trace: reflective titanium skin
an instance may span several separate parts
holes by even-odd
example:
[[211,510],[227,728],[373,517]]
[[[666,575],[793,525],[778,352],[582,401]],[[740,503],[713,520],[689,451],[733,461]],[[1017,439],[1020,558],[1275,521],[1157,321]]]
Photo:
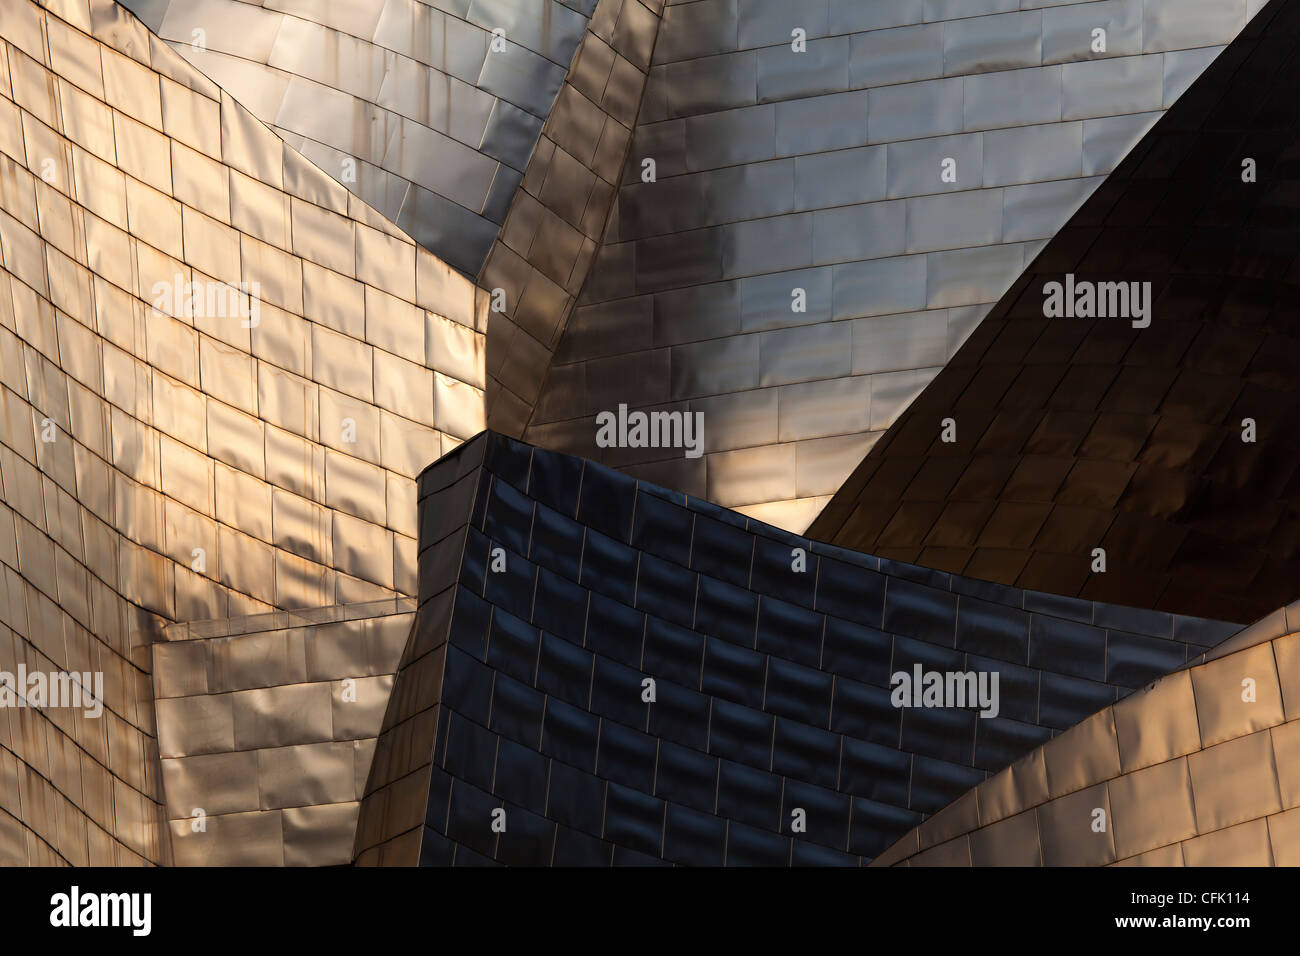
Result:
[[[837,544],[988,580],[1098,600],[1247,623],[1295,599],[1300,578],[1300,437],[1300,333],[1295,322],[1300,241],[1293,209],[1297,64],[1291,56],[1300,33],[1300,8],[1285,2],[1270,5],[1199,79],[1050,242],[948,365],[859,465],[809,532]],[[1136,328],[1126,318],[1046,318],[1044,289],[1073,275],[1080,282],[1150,282],[1153,301],[1147,328]],[[955,422],[956,442],[946,443],[939,433],[946,418]],[[1097,571],[1097,548],[1105,551],[1105,572]]]
[[[1036,746],[1239,630],[1233,625],[1120,608],[997,586],[829,547],[584,461],[486,433],[421,474],[420,607],[381,733],[357,828],[357,862],[376,865],[572,864],[850,864],[869,861],[903,832]],[[920,663],[928,670],[997,672],[1000,686],[999,716],[981,719],[971,710],[893,707],[890,676]],[[806,810],[807,832],[791,833],[791,813]],[[493,832],[492,813],[506,810],[506,832]],[[792,571],[794,548],[806,555],[806,572]],[[642,700],[647,677],[655,682],[655,702]]]
[[280,612],[199,624],[177,624],[164,629],[164,640],[153,645],[153,667],[165,809],[175,866],[325,866],[350,863],[358,808],[395,672],[413,622],[415,601],[404,598],[297,612]]
[[[4,708],[0,720],[0,862],[135,864],[168,862],[149,645],[168,621],[227,617],[413,595],[416,589],[415,477],[426,464],[484,428],[486,296],[280,139],[112,0],[10,0],[0,5],[0,417],[0,574],[0,668],[104,672],[104,717],[84,720],[60,709]],[[183,281],[260,284],[260,319],[251,329],[236,315],[189,315],[180,296],[159,298],[179,274]]]
[[[596,5],[594,0],[352,0],[333,3],[299,0],[123,0],[150,29],[302,153],[436,255],[471,277],[479,272],[524,175],[526,165]],[[492,50],[493,30],[505,30],[503,48]]]
[[882,853],[876,864],[964,866],[1296,866],[1300,862],[1300,615],[1300,601],[1270,615],[1195,662],[1103,710],[969,792]]
[[[802,533],[881,434],[936,375],[1002,294],[1129,149],[1263,4],[1254,0],[1116,0],[1078,3],[906,0],[694,0],[667,4],[616,210],[524,436],[534,444],[574,453]],[[644,409],[703,412],[706,455],[692,461],[659,449],[601,449],[595,445],[594,415],[622,404]],[[1091,52],[1093,28],[1107,30],[1106,53]],[[806,30],[807,52],[791,50],[795,28]],[[657,163],[657,182],[641,182],[646,158]],[[806,294],[806,312],[793,312],[795,288]],[[947,158],[955,162],[953,183],[940,178]]]

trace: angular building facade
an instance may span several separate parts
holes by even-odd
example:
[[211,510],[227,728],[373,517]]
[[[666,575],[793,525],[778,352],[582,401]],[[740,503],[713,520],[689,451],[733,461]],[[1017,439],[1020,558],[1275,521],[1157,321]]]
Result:
[[[1295,380],[1294,86],[1300,6],[1295,0],[1090,0],[1074,3],[811,0],[8,0],[0,15],[0,863],[23,865],[722,865],[1291,863],[1297,859],[1290,726],[1296,711]],[[1131,283],[1145,313],[1101,318],[1044,311],[1045,289]],[[667,444],[600,434],[598,414],[703,426]]]
[[[831,548],[586,461],[488,435],[465,444],[421,475],[420,607],[379,739],[358,829],[358,862],[387,865],[504,863],[572,865],[666,862],[701,865],[857,864],[869,861],[910,828],[1030,750],[1237,631],[1234,625],[1096,604],[997,586]],[[960,708],[899,707],[890,699],[892,674],[968,673],[993,693]]]

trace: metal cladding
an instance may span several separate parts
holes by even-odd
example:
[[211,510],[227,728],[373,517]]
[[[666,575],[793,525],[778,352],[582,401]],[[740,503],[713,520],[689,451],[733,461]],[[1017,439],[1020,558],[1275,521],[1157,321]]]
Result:
[[407,598],[299,612],[276,612],[231,620],[171,625],[153,648],[153,672],[166,818],[175,865],[314,866],[347,864],[351,861],[357,813],[392,684],[414,617],[415,601]]
[[466,274],[478,273],[500,229],[597,0],[356,0],[330,3],[313,0],[123,0],[155,33],[307,157],[430,250]]
[[1229,640],[1192,667],[1178,671],[1100,712],[1039,748],[968,793],[884,852],[876,863],[901,865],[996,866],[1293,866],[1300,863],[1300,605],[1296,603],[1278,611]]
[[835,543],[984,579],[1098,600],[1247,622],[1295,599],[1300,572],[1300,451],[1295,423],[1300,419],[1300,333],[1295,322],[1300,236],[1294,223],[1295,153],[1300,145],[1293,94],[1300,66],[1291,56],[1300,33],[1300,5],[1272,3],[1201,77],[1054,238],[943,371],[873,449],[809,531]]
[[[420,476],[420,586],[418,618],[395,681],[358,823],[357,862],[383,865],[505,863],[857,864],[871,859],[909,828],[1036,746],[1239,630],[1234,625],[1116,607],[991,585],[828,547],[586,461],[487,434],[458,448]],[[973,675],[984,696],[961,705],[895,702],[897,674]]]
[[70,709],[7,706],[0,711],[0,859],[6,862],[124,864],[168,861],[149,646],[167,621],[238,617],[281,609],[373,601],[416,592],[415,475],[432,460],[483,429],[485,295],[290,147],[111,0],[6,0],[0,7],[0,533],[0,671],[102,674],[102,715],[90,720]]
[[618,193],[617,184],[628,153],[663,6],[662,0],[600,0],[524,174],[524,178],[477,282],[491,297],[487,363],[488,376],[487,413],[489,427],[518,438],[531,418],[546,373],[577,296],[585,282]]
[[1300,863],[1300,772],[1289,767],[1300,723],[1300,470],[1294,173],[1300,0],[869,0],[132,0],[163,40],[113,0],[0,0],[0,863],[106,865]]
[[[616,212],[559,346],[525,437],[535,444],[573,452],[801,533],[875,441],[929,382],[1042,247],[1150,126],[1263,5],[1255,0],[1104,0],[1100,2],[924,2],[919,0],[696,0],[666,6]],[[625,403],[632,408],[704,413],[705,455],[688,461],[668,450],[598,447],[592,416]]]

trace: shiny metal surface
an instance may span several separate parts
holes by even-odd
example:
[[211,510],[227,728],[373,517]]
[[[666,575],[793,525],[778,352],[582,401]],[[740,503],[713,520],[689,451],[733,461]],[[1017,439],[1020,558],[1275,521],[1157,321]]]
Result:
[[543,381],[577,297],[587,279],[618,194],[618,181],[632,143],[632,132],[642,100],[663,4],[654,0],[599,0],[523,175],[504,222],[478,277],[478,285],[493,296],[488,333],[488,420],[493,429],[519,436],[533,415]]
[[[1300,753],[1300,721],[1290,702],[1300,690],[1300,604],[1292,604],[1245,630],[1194,663],[1113,704],[973,789],[956,803],[975,807],[971,816],[952,822],[948,809],[918,826],[873,861],[879,865],[984,865],[1287,866],[1296,864],[1296,760]],[[976,848],[1001,843],[1010,858],[981,857]],[[1053,782],[1053,764],[1072,770],[1068,780]]]
[[[346,3],[287,0],[122,0],[151,30],[310,160],[417,241],[468,276],[480,272],[592,14],[593,3],[556,0],[350,0]],[[495,30],[505,31],[494,48]]]
[[[460,447],[420,474],[420,610],[395,680],[357,826],[357,862],[366,865],[650,865],[859,865],[925,818],[954,837],[979,824],[977,802],[960,796],[1030,751],[1040,785],[999,789],[998,805],[1011,807],[1026,794],[1048,799],[1121,772],[1114,727],[1143,736],[1142,756],[1153,761],[1162,745],[1188,751],[1181,736],[1117,699],[1235,633],[1238,627],[1006,588],[829,547],[586,461],[531,447],[490,432]],[[897,707],[891,696],[895,674],[917,669],[997,675],[997,714],[959,706]],[[1004,826],[972,843],[974,862],[999,864],[1038,860],[1034,810],[1025,803]],[[1262,728],[1280,716],[1276,681],[1267,687],[1260,669],[1259,719],[1235,711],[1202,726]],[[1218,815],[1230,817],[1247,807],[1224,782]],[[1083,720],[1100,707],[1107,723]],[[1217,686],[1240,682],[1233,670]]]
[[[1121,0],[1051,4],[811,3],[692,0],[666,6],[615,213],[557,349],[525,436],[538,444],[578,453],[801,533],[848,475],[853,454],[863,455],[957,350],[985,313],[1133,145],[1262,4],[1243,0],[1185,0],[1176,4]],[[635,408],[705,412],[704,459],[597,448],[593,417],[624,402]],[[626,375],[662,361],[670,367],[664,378]],[[642,161],[656,160],[657,182],[642,183]],[[1091,50],[1093,29],[1106,30],[1106,52]],[[806,31],[806,53],[791,49],[794,29]],[[831,440],[843,451],[833,463],[820,453]],[[792,311],[794,289],[806,294],[806,312]],[[813,490],[799,477],[815,468],[822,478]],[[943,160],[955,160],[954,182],[941,178]]]
[[[1290,87],[1297,73],[1280,51],[1300,36],[1295,11],[1282,3],[1264,9],[1093,192],[1094,177],[1071,179],[1054,162],[1065,141],[1079,143],[1068,122],[984,133],[985,180],[995,156],[1013,173],[1054,177],[1052,181],[1003,188],[1003,230],[1017,216],[1014,235],[1043,249],[959,350],[925,388],[875,444],[808,532],[840,545],[1003,583],[1118,603],[1248,623],[1297,597],[1300,563],[1292,529],[1300,518],[1294,494],[1300,447],[1290,423],[1300,409],[1295,376],[1300,343],[1294,325],[1292,260],[1300,249],[1281,195],[1292,189],[1288,158],[1295,145],[1291,119],[1277,106],[1260,107],[1253,69],[1279,90]],[[1065,104],[1098,83],[1097,104],[1131,95],[1133,109],[1145,109],[1160,97],[1157,73],[1132,57],[1127,71],[1091,73],[1097,62],[1065,63]],[[1055,281],[1087,292],[1097,282],[1150,291],[1144,313],[1052,316],[1047,297]],[[976,287],[997,293],[995,261],[958,261],[955,256],[990,256],[1006,244],[928,254],[928,281],[944,277],[948,296]],[[960,222],[909,214],[909,241],[941,246],[951,237],[976,236],[990,210],[969,202]],[[1166,43],[1149,31],[1169,21],[1163,5],[1148,4],[1144,41],[1148,50]],[[1061,229],[1051,208],[1057,199],[1084,203]],[[1087,168],[1092,119],[1083,119],[1082,141]],[[966,193],[926,198],[916,203],[955,202]],[[945,420],[954,423],[952,442],[940,433]],[[1223,22],[1224,6],[1202,23]],[[1244,128],[1250,147],[1236,147]]]
[[167,627],[162,641],[153,645],[153,668],[165,812],[175,865],[314,866],[347,864],[351,859],[358,806],[392,684],[414,617],[414,600],[392,600],[287,614],[283,612]]
[[[20,863],[144,864],[170,861],[168,782],[160,772],[150,646],[165,623],[361,602],[416,593],[415,475],[428,463],[484,427],[486,299],[471,283],[311,163],[111,0],[0,4],[0,575],[0,668],[103,673],[102,716],[87,719],[69,709],[0,709],[1,860]],[[247,21],[208,16],[251,44],[291,11],[244,5]],[[285,861],[312,859],[310,812],[284,813],[282,850],[302,839]],[[267,746],[293,743],[292,708],[273,707],[264,741],[258,702],[248,727]],[[210,730],[204,702],[198,724],[170,723],[168,733]],[[277,799],[300,802],[276,782]]]

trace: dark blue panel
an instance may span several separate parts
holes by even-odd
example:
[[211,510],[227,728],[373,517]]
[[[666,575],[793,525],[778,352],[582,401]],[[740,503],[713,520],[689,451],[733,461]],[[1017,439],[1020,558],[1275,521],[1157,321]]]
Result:
[[967,766],[959,766],[918,754],[914,758],[910,808],[928,814],[935,813],[985,778],[985,773]]
[[781,823],[780,813],[783,780],[775,774],[728,760],[720,760],[717,802],[717,812],[730,819],[743,821],[768,830],[778,830]]
[[[488,557],[488,569],[485,579],[484,598],[497,607],[508,611],[519,618],[530,619],[535,586],[536,567],[518,554],[506,551],[504,555],[505,567],[501,570],[492,570],[492,551]],[[494,549],[500,546],[493,544]]]
[[794,661],[816,668],[821,663],[824,616],[811,610],[764,595],[760,603],[757,646],[761,650],[787,660]]
[[869,800],[855,798],[853,802],[850,851],[868,857],[875,857],[895,842],[901,834],[906,833],[921,822],[922,814],[895,805]]
[[681,506],[673,504],[656,495],[648,494],[643,490],[638,493],[632,540],[632,545],[683,566],[688,565],[694,515]]
[[544,813],[546,808],[548,759],[535,750],[507,739],[500,739],[498,746],[494,792],[508,802],[524,807],[536,813]]
[[1038,723],[1040,670],[971,655],[967,660],[967,668],[972,671],[998,674],[998,693],[999,715],[1023,722]]
[[631,666],[640,667],[646,614],[593,592],[590,598],[586,638],[586,647],[601,656],[615,660]]
[[583,461],[567,455],[559,454],[537,447],[533,452],[531,471],[529,476],[528,491],[531,497],[566,517],[574,517],[576,510],[579,490],[583,473]]
[[541,567],[538,574],[532,617],[533,623],[554,634],[560,635],[577,646],[583,643],[586,618],[588,592],[572,582]]
[[668,803],[664,840],[664,858],[677,863],[698,866],[719,866],[723,865],[726,830],[726,821],[719,817]]
[[839,789],[844,792],[897,806],[906,806],[910,782],[911,754],[890,747],[845,737],[841,765]]
[[493,484],[482,533],[516,554],[527,555],[532,523],[533,500],[508,484],[499,481]]
[[692,689],[699,687],[704,640],[701,635],[691,630],[670,624],[651,616],[647,618],[643,667],[645,672],[659,680],[668,681]]
[[610,782],[608,789],[603,837],[619,847],[626,847],[653,856],[658,856],[661,848],[664,822],[664,804],[661,800]]
[[494,433],[489,436],[488,446],[485,450],[484,467],[489,471],[520,489],[526,488],[529,468],[533,450],[530,445]]
[[576,866],[609,866],[611,861],[612,846],[591,835],[563,826],[557,826],[553,861],[555,866],[565,867]]
[[644,675],[639,671],[608,659],[597,657],[592,686],[592,711],[634,728],[644,729],[650,705],[642,700]]
[[892,636],[878,630],[831,617],[826,617],[822,666],[829,671],[869,684],[888,686],[891,674]]
[[475,660],[454,647],[448,647],[442,690],[442,703],[479,724],[487,726],[490,711],[494,673],[491,668]]
[[551,863],[556,824],[520,807],[506,806],[505,832],[500,833],[495,858],[499,862],[509,866],[545,866]]
[[758,652],[737,646],[725,640],[710,638],[706,643],[702,689],[706,693],[758,709],[762,707],[766,657]]
[[431,828],[439,833],[445,833],[449,799],[452,782],[451,777],[438,767],[434,765],[431,769],[429,785],[429,800],[426,808],[425,821],[426,828]]
[[957,763],[970,764],[973,758],[976,715],[973,711],[946,707],[907,707],[902,710],[902,724],[901,749],[912,752],[921,753]]
[[755,767],[770,768],[771,751],[773,736],[773,718],[769,715],[719,699],[714,699],[709,732],[709,752]]
[[[483,595],[490,544],[489,538],[470,528],[466,536],[461,562],[459,581],[468,589],[476,594]],[[421,561],[421,578],[422,594],[424,593],[423,570],[425,562]]]
[[597,765],[597,775],[627,787],[649,793],[653,790],[658,746],[657,739],[645,733],[628,728],[613,720],[606,720],[602,722]]
[[798,867],[826,867],[830,866],[849,867],[856,867],[860,865],[859,860],[855,857],[840,851],[800,840],[796,838],[793,843],[792,865]]
[[[782,810],[782,833],[791,833],[796,843],[807,840],[829,847],[841,850],[847,846],[850,800],[848,796],[797,780],[786,778]],[[806,812],[806,833],[792,833],[792,812],[798,807]]]
[[537,747],[542,736],[542,709],[546,698],[531,687],[503,674],[497,674],[497,684],[491,697],[491,729],[529,747]]
[[523,619],[498,609],[493,616],[486,661],[493,668],[506,673],[529,685],[533,684],[540,637],[538,629]]
[[551,760],[550,765],[548,804],[548,816],[562,824],[596,836],[600,833],[604,805],[605,783],[590,775],[582,772],[559,761]]
[[660,681],[656,686],[657,699],[650,707],[649,731],[653,734],[702,751],[706,750],[710,708],[710,698],[698,692],[681,688],[676,685]]
[[963,596],[959,601],[957,623],[957,648],[1000,660],[1023,664],[1027,661],[1029,638],[1029,614],[1016,608],[1007,607]]
[[759,600],[757,595],[742,588],[706,577],[701,577],[697,601],[694,628],[702,633],[726,639],[746,647],[754,646],[756,620]]
[[583,586],[631,606],[635,597],[639,554],[631,548],[595,531],[588,530],[583,554],[580,580]]
[[443,769],[454,778],[470,782],[485,791],[491,790],[496,758],[497,737],[486,729],[462,717],[452,715],[448,725],[448,737],[445,754],[442,763]]
[[832,693],[832,674],[799,665],[774,656],[770,660],[767,677],[764,710],[816,727],[824,728],[829,725]]
[[773,757],[773,768],[775,772],[830,788],[835,788],[841,747],[841,737],[836,734],[783,718],[776,718]]
[[492,810],[503,806],[500,800],[462,780],[455,780],[451,792],[447,831],[447,836],[452,840],[490,858],[495,847],[497,834],[492,831]]
[[585,710],[589,707],[593,664],[593,654],[564,639],[543,631],[538,663],[537,688],[552,696]]
[[1044,671],[1041,680],[1041,702],[1039,718],[1044,726],[1060,730],[1070,727],[1116,700],[1116,689],[1109,685],[1067,676],[1054,674]]
[[693,622],[694,601],[697,589],[696,574],[645,553],[641,557],[637,586],[636,607],[685,627],[690,627]]
[[[812,608],[818,572],[818,556],[809,549],[807,542],[797,545],[773,540],[759,534],[755,539],[753,566],[750,586],[755,592]],[[797,561],[794,551],[796,546],[805,552],[801,561]]]
[[551,757],[589,773],[594,772],[596,747],[599,719],[586,711],[570,705],[555,698],[547,698],[541,743],[541,751]]
[[422,833],[419,861],[418,865],[422,867],[448,867],[452,865],[455,851],[455,845],[443,835],[425,827]]
[[695,522],[692,549],[691,567],[709,576],[729,582],[740,587],[748,587],[753,549],[753,536],[744,531],[702,515],[698,515]]
[[1112,630],[1107,632],[1106,645],[1107,670],[1106,679],[1110,683],[1129,688],[1136,688],[1180,666],[1186,656],[1186,646],[1168,639],[1149,637]]
[[901,579],[895,578],[890,580],[886,598],[883,629],[896,634],[903,634],[946,646],[953,646],[955,638],[957,595]]
[[823,613],[876,628],[881,627],[885,592],[885,577],[873,571],[823,557],[819,561],[815,607]]
[[791,841],[789,837],[763,830],[755,829],[733,821],[728,829],[726,866],[757,866],[761,867],[788,866],[791,852]]
[[708,813],[713,813],[717,788],[718,758],[664,740],[660,746],[659,759],[655,779],[654,793],[672,803],[683,804]]
[[578,580],[583,550],[584,527],[576,522],[562,516],[550,509],[539,505],[535,513],[530,554],[531,560],[572,580]]
[[486,652],[489,620],[492,612],[491,606],[464,587],[457,587],[456,602],[449,629],[449,639],[452,644],[477,659],[482,660]]
[[1050,739],[1051,733],[1049,728],[1000,717],[993,719],[981,719],[977,721],[976,731],[975,766],[995,772],[1003,769],[1033,749]]
[[1033,667],[1101,681],[1105,676],[1106,642],[1104,630],[1090,625],[1034,613],[1031,618],[1031,637],[1029,649],[1029,662]]
[[900,711],[891,705],[889,689],[839,679],[835,687],[831,726],[833,731],[888,746],[898,746],[900,723]]
[[636,480],[588,460],[583,471],[580,499],[577,517],[579,521],[597,529],[621,542],[629,541],[636,490]]

